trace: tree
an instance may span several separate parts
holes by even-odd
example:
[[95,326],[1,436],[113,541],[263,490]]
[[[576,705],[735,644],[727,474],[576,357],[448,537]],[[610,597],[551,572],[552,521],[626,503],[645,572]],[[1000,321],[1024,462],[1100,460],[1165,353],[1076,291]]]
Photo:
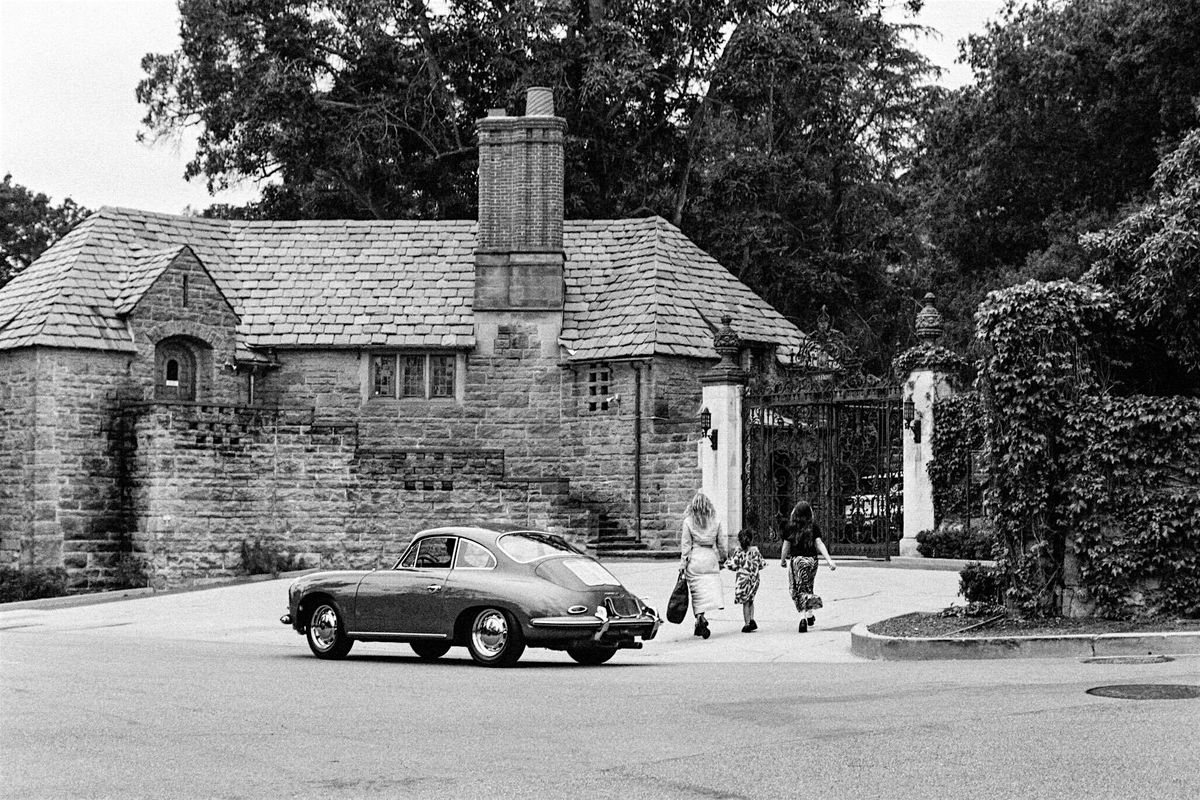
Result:
[[[1153,191],[1147,202],[1110,229],[1086,237],[1084,242],[1099,258],[1087,278],[1113,290],[1125,301],[1139,330],[1138,368],[1144,373],[1153,373],[1154,383],[1173,393],[1200,393],[1200,263],[1200,127],[1187,134],[1179,147],[1165,157],[1155,173]],[[1151,359],[1160,344],[1171,361]]]
[[935,283],[948,285],[962,302],[947,312],[966,329],[978,300],[991,288],[1036,279],[1076,278],[1088,268],[1089,256],[1078,244],[1078,235],[1113,224],[1123,206],[1148,192],[1159,153],[1177,144],[1196,119],[1193,99],[1200,94],[1200,0],[1036,0],[1026,3],[1009,2],[1000,20],[966,42],[961,51],[976,75],[972,84],[947,94],[923,126],[921,151],[907,180],[923,201],[916,226],[925,232],[931,248],[927,264]]
[[0,187],[0,287],[30,264],[57,240],[91,213],[68,198],[57,206],[52,206],[48,197],[41,193],[35,194],[22,185],[13,183],[11,174],[6,174]]
[[683,223],[692,236],[786,314],[805,324],[825,306],[875,359],[878,367],[890,362],[911,326],[911,296],[904,270],[917,246],[902,224],[905,199],[898,176],[908,169],[914,124],[926,111],[935,91],[920,84],[932,69],[926,59],[902,44],[903,27],[883,21],[880,2],[769,2],[741,18],[727,46],[698,119],[712,129],[700,142],[694,202]]

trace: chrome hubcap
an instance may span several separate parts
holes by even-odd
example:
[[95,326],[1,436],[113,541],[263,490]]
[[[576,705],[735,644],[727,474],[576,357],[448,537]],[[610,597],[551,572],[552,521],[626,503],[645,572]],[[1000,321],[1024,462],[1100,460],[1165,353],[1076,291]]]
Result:
[[496,610],[488,610],[477,616],[472,629],[472,641],[477,651],[489,657],[494,657],[500,655],[506,646],[508,635],[508,626],[507,621],[502,613]]
[[327,650],[334,646],[336,640],[338,620],[336,611],[330,606],[322,604],[313,615],[310,624],[310,635],[315,645],[322,650]]

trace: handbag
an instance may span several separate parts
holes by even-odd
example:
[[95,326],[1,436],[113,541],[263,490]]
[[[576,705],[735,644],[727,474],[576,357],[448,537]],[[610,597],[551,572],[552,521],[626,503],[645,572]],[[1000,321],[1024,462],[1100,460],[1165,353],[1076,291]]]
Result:
[[689,605],[689,592],[687,580],[681,568],[674,588],[671,593],[667,606],[667,620],[672,623],[679,624],[685,619]]

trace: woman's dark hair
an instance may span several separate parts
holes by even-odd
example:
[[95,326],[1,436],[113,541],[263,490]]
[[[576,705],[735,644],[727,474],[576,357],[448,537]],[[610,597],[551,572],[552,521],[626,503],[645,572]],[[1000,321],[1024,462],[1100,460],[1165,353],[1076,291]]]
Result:
[[811,505],[806,501],[803,500],[796,503],[790,513],[789,518],[793,523],[804,524],[813,522],[813,513]]
[[739,544],[743,549],[748,549],[753,542],[755,535],[753,529],[749,528],[745,528],[740,531],[737,536]]

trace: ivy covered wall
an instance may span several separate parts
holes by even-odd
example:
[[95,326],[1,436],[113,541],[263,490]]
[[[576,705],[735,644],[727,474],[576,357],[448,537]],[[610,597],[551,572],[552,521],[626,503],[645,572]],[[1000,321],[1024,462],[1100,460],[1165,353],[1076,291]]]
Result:
[[1121,366],[1113,357],[1131,323],[1116,295],[1094,286],[1066,281],[1032,282],[991,293],[976,313],[977,333],[985,353],[978,382],[985,420],[989,467],[986,508],[998,534],[998,565],[1009,606],[1027,615],[1094,614],[1127,617],[1148,614],[1194,614],[1200,611],[1200,411],[1200,399],[1122,394],[1121,382],[1113,378]]

